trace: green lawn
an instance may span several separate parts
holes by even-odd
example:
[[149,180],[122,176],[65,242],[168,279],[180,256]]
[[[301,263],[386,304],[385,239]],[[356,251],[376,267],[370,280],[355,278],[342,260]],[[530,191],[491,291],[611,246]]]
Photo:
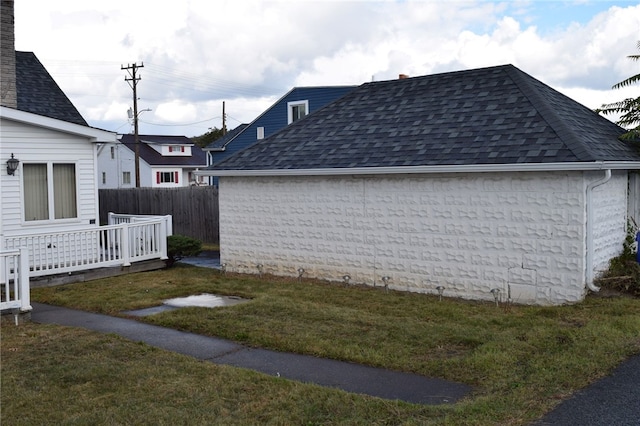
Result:
[[[202,293],[243,296],[251,302],[226,308],[186,308],[138,319],[173,328],[235,340],[243,344],[344,360],[463,382],[473,386],[476,392],[456,405],[424,406],[384,400],[269,377],[254,372],[209,364],[118,338],[75,329],[34,324],[2,328],[2,424],[376,424],[525,425],[536,419],[569,395],[607,373],[627,357],[640,351],[640,299],[589,297],[581,304],[559,307],[531,307],[442,299],[432,296],[314,281],[224,274],[208,269],[179,265],[174,268],[64,286],[33,289],[33,300],[114,315],[123,311],[159,305],[164,299]],[[32,416],[21,421],[24,410]]]

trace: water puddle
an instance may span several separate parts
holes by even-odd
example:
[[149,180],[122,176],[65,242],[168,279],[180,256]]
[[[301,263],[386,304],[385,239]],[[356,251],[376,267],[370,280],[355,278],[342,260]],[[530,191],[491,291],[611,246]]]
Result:
[[221,296],[213,294],[203,293],[203,294],[165,300],[162,305],[143,309],[123,312],[126,314],[137,316],[146,316],[177,309],[184,307],[207,307],[211,308],[231,306],[250,301],[247,299],[235,296]]

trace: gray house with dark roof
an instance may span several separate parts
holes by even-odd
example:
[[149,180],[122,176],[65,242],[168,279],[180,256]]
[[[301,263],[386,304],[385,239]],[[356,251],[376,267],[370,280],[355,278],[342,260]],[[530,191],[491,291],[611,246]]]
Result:
[[339,281],[347,274],[352,282],[388,286],[395,289],[474,299],[499,299],[528,304],[559,304],[580,301],[589,289],[598,291],[592,281],[621,250],[629,218],[637,218],[635,195],[627,190],[637,185],[634,171],[640,169],[640,153],[636,145],[617,139],[625,130],[515,67],[506,65],[493,67],[364,84],[338,100],[214,166],[208,173],[220,177],[220,240],[222,261],[230,271],[258,272],[257,263],[263,272],[296,277],[301,269],[306,276]]

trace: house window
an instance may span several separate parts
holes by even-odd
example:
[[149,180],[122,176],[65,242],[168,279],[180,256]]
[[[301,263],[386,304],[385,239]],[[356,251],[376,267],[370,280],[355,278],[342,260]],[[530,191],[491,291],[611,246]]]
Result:
[[115,147],[111,146],[113,147],[110,147],[110,153],[111,159],[114,159],[115,157]]
[[124,173],[123,171],[122,178],[123,184],[131,184],[131,172],[127,171],[125,171]]
[[106,172],[102,172],[102,184],[106,184]]
[[73,218],[77,217],[76,176],[75,164],[23,164],[24,214],[25,221],[30,221]]
[[302,118],[308,114],[308,100],[303,101],[288,102],[288,125]]
[[264,139],[264,127],[257,127],[257,140]]
[[169,152],[184,152],[184,146],[169,146]]
[[156,172],[156,181],[158,184],[165,183],[179,183],[178,171],[174,172]]

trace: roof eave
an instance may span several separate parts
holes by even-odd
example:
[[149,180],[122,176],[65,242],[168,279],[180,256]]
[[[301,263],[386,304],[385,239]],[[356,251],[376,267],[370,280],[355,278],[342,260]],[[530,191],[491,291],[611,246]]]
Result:
[[617,170],[640,170],[640,161],[599,161],[597,162],[542,163],[510,164],[449,165],[425,166],[374,167],[338,168],[294,169],[244,170],[217,170],[213,169],[197,171],[195,175],[204,176],[215,176],[219,177],[228,176],[324,176],[410,174],[457,173],[515,172],[572,171],[602,170],[606,169]]

